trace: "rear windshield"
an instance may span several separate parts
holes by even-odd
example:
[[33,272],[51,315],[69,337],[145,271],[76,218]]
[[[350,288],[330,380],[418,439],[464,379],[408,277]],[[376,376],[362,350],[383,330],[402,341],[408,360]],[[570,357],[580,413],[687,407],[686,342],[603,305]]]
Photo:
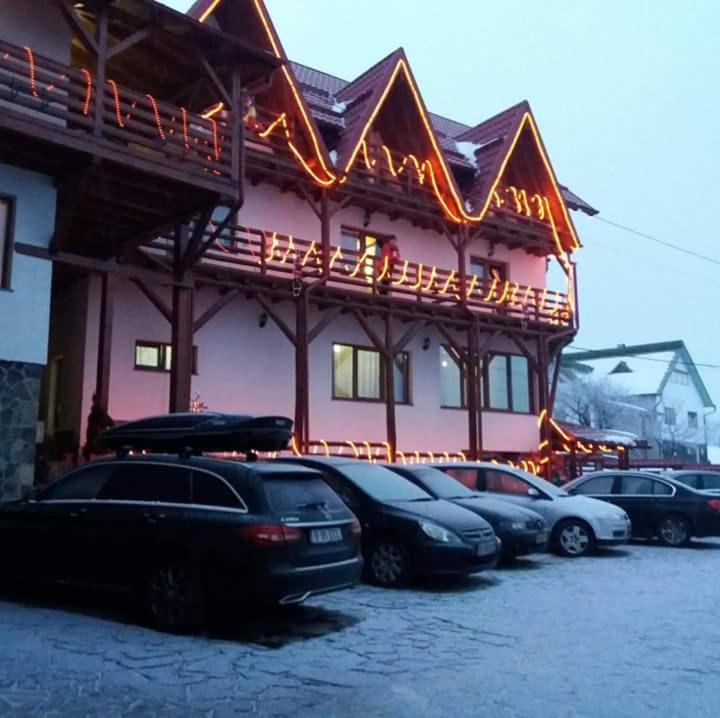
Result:
[[452,478],[440,470],[428,468],[412,472],[430,491],[435,493],[438,497],[448,499],[463,498],[475,495],[472,491],[458,481]]
[[414,501],[432,499],[430,495],[408,480],[392,471],[380,466],[357,462],[345,464],[338,469],[359,488],[373,498],[380,501]]
[[266,494],[271,510],[278,513],[299,511],[305,508],[314,508],[322,506],[329,510],[347,510],[345,505],[342,501],[328,486],[321,477],[299,477],[266,475],[262,478]]

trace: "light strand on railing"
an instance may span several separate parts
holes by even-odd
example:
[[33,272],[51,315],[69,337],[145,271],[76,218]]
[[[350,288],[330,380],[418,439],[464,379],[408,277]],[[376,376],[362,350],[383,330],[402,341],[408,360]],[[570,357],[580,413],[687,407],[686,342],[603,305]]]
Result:
[[86,69],[82,67],[81,72],[86,82],[85,95],[82,110],[83,115],[86,116],[89,114],[89,110],[92,98],[92,93],[93,81],[90,72]]

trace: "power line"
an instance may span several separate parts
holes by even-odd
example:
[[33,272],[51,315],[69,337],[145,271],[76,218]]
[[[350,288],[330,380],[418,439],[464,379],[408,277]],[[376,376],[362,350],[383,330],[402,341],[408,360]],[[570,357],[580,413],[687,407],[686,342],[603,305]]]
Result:
[[[616,358],[621,359],[625,357],[630,357],[633,359],[658,362],[668,364],[672,364],[674,360],[669,360],[631,354],[627,354],[625,355],[619,355],[616,357],[597,357],[598,359],[603,358]],[[706,368],[720,369],[720,365],[704,363],[693,362],[694,366]],[[576,345],[571,345],[570,349],[586,352],[590,352],[603,351],[580,347]],[[593,361],[592,357],[584,361]]]
[[596,215],[593,218],[600,221],[630,233],[644,238],[669,248],[711,263],[715,265],[720,265],[720,260],[695,252],[666,241],[657,238],[653,236],[639,231]]

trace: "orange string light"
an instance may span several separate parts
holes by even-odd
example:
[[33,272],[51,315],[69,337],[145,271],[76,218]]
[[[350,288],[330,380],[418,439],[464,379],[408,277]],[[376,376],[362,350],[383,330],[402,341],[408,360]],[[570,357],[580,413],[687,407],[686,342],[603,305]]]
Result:
[[81,72],[85,80],[86,85],[85,90],[85,95],[82,110],[83,115],[87,116],[89,113],[90,104],[92,99],[92,87],[93,83],[91,73],[86,69],[82,67]]
[[166,139],[164,131],[162,127],[160,115],[156,100],[152,95],[146,93],[146,96],[150,102],[152,107],[158,133],[161,139],[165,141]]
[[122,117],[120,99],[119,94],[118,87],[116,82],[112,80],[108,80],[113,92],[115,111],[118,126],[122,128],[126,127]]

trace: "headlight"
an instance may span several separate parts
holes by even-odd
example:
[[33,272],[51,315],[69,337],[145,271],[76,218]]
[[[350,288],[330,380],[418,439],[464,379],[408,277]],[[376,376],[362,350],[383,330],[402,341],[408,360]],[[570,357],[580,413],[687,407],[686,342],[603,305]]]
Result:
[[443,543],[461,543],[460,538],[452,532],[447,530],[440,526],[429,522],[420,522],[420,528],[428,537],[435,541]]
[[509,530],[522,530],[526,528],[525,522],[521,521],[500,521],[500,527]]

